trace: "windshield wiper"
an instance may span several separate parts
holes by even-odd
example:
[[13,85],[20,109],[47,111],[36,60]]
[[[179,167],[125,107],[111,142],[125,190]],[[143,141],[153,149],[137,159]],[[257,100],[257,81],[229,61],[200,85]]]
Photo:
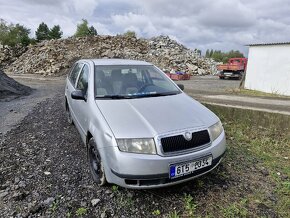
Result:
[[135,97],[133,96],[119,95],[104,95],[102,96],[95,96],[95,99],[130,99]]
[[127,99],[140,98],[151,97],[155,97],[166,96],[179,94],[181,92],[169,92],[165,93],[147,93],[135,95],[107,95],[99,96],[95,96],[95,99]]
[[165,93],[153,93],[143,94],[136,96],[137,98],[150,97],[155,97],[166,96],[179,94],[179,92],[169,92]]

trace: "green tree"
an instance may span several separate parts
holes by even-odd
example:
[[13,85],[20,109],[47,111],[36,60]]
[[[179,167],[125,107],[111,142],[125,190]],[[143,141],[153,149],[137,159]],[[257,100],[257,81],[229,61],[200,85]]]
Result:
[[49,32],[50,34],[50,31],[47,25],[43,22],[42,22],[37,29],[35,33],[36,37],[36,40],[39,41],[46,40],[50,39]]
[[208,48],[206,51],[205,57],[209,58],[209,53],[210,53]]
[[224,63],[228,62],[228,59],[231,58],[242,58],[244,57],[243,53],[239,52],[241,51],[235,50],[237,51],[232,50],[228,52],[223,52],[219,50],[212,50],[209,52],[207,52],[209,57],[214,59],[214,60],[218,62],[222,62]]
[[209,53],[209,57],[212,57],[213,55],[213,49],[211,49]]
[[93,36],[97,35],[97,30],[93,27],[95,26],[91,26],[89,29],[89,35]]
[[7,24],[4,20],[0,19],[0,43],[4,45],[14,46],[18,44],[21,44],[25,46],[29,44],[31,40],[29,37],[30,29],[27,28],[22,25],[18,24],[14,25],[15,24]]
[[10,37],[14,38],[15,40],[15,44],[19,43],[25,46],[27,46],[30,42],[31,41],[29,36],[30,30],[27,28],[19,24],[16,24],[10,31]]
[[133,31],[128,30],[128,31],[124,33],[124,36],[131,37],[137,38],[136,37],[136,33]]
[[82,37],[90,35],[90,31],[88,25],[88,21],[84,19],[82,19],[82,23],[77,25],[77,29],[75,34],[73,35],[76,37]]
[[59,25],[55,25],[50,29],[49,34],[49,39],[60,39],[62,36],[63,32],[61,30]]
[[201,56],[202,51],[199,49],[197,49],[197,53]]

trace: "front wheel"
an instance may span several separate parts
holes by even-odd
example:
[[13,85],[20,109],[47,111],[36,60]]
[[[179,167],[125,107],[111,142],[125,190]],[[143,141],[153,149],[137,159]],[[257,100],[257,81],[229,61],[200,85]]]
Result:
[[68,103],[66,106],[66,110],[67,120],[70,125],[74,124],[73,123],[71,112]]
[[103,162],[102,163],[101,157],[97,149],[97,147],[93,138],[92,138],[89,140],[87,152],[88,157],[89,167],[93,180],[100,186],[102,186],[106,184],[106,180]]

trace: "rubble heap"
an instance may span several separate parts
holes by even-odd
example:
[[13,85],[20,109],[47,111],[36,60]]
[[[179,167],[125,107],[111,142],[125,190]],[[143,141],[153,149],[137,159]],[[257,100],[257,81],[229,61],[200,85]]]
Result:
[[171,39],[167,36],[158,36],[160,37],[155,37],[150,40],[149,41],[150,50],[148,56],[149,54],[149,60],[161,68],[169,72],[172,68],[180,71],[192,74],[192,75],[197,74],[210,74],[215,69],[214,65],[214,61],[201,56],[196,50],[194,51],[187,48],[183,45],[178,43],[174,40]]
[[26,47],[21,46],[19,45],[15,47],[12,47],[5,45],[0,44],[0,68],[3,67],[1,68],[5,67],[4,68],[8,66],[12,63],[20,56],[26,51]]
[[101,58],[106,57],[111,58],[116,57],[120,58],[143,59],[143,55],[148,52],[147,42],[139,39],[120,36],[97,36],[95,37],[71,38],[66,39],[45,41],[37,44],[29,46],[28,50],[14,62],[11,66],[7,68],[7,72],[13,72],[22,74],[25,73],[33,73],[45,75],[49,75],[62,74],[75,60],[83,58]]
[[207,74],[212,73],[212,68],[214,64],[211,60],[201,57],[198,53],[187,48],[166,36],[161,36],[150,39],[138,39],[134,37],[120,35],[115,36],[100,36],[77,38],[71,38],[46,41],[34,45],[30,45],[25,53],[24,53],[9,66],[6,69],[7,72],[20,73],[33,73],[45,75],[58,75],[65,74],[67,70],[75,60],[83,58],[122,58],[138,60],[143,60],[151,62],[162,69],[170,71],[173,68],[177,70],[192,74]]

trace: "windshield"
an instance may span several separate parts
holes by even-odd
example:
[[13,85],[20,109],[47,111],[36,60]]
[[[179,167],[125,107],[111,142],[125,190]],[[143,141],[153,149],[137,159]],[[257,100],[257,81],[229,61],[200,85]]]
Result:
[[179,89],[168,79],[166,75],[155,67],[150,65],[146,66],[136,65],[124,65],[120,66],[112,65],[106,66],[95,66],[95,98],[107,98],[116,99],[129,98],[152,97],[170,95],[172,95],[180,93]]

